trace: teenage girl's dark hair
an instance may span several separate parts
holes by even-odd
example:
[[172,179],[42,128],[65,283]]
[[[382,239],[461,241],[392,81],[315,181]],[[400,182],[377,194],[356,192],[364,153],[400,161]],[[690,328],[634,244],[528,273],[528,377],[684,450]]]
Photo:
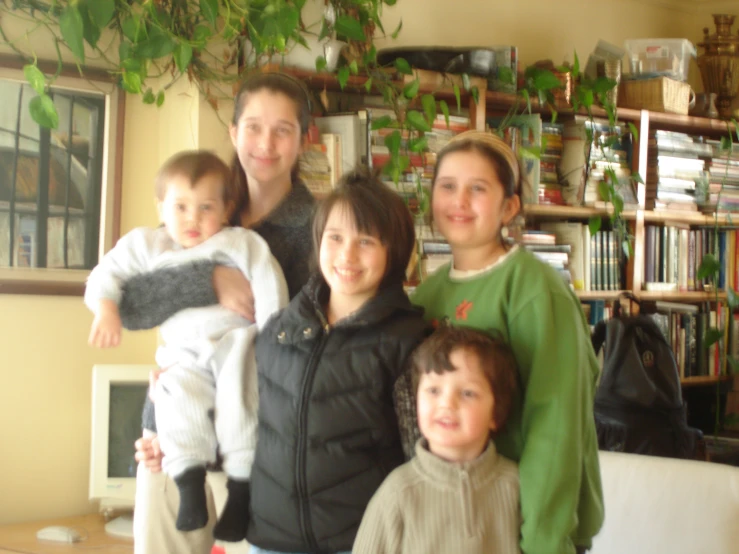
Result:
[[451,353],[458,349],[467,350],[477,356],[481,368],[490,385],[494,399],[493,415],[497,433],[503,428],[512,407],[517,385],[517,366],[511,349],[497,334],[460,326],[440,325],[415,351],[412,357],[412,372],[414,389],[417,389],[422,375],[433,372],[439,375],[455,370],[450,360]]
[[346,209],[353,219],[359,232],[378,237],[381,243],[387,247],[387,268],[379,288],[403,283],[408,264],[415,245],[415,231],[412,217],[402,198],[382,182],[375,173],[363,166],[359,167],[341,177],[335,189],[319,203],[313,222],[313,251],[318,263],[322,237],[329,217],[334,207],[340,206]]
[[[256,73],[248,77],[242,84],[234,99],[234,109],[232,124],[237,126],[250,94],[264,90],[274,93],[282,94],[291,100],[295,106],[301,137],[306,137],[311,121],[310,95],[304,85],[296,79],[286,74],[275,72]],[[231,166],[235,188],[239,193],[231,223],[235,225],[240,224],[240,214],[247,208],[249,201],[246,175],[238,157],[238,153],[234,153]],[[299,167],[297,161],[292,169],[291,178],[294,182],[298,177]]]
[[223,185],[222,190],[224,204],[228,205],[234,200],[234,192],[232,184],[231,172],[228,167],[218,156],[211,152],[202,150],[182,151],[172,156],[162,165],[155,178],[155,196],[160,201],[164,199],[169,181],[176,176],[183,176],[189,181],[191,188],[196,186],[197,182],[206,175],[216,174],[221,180]]

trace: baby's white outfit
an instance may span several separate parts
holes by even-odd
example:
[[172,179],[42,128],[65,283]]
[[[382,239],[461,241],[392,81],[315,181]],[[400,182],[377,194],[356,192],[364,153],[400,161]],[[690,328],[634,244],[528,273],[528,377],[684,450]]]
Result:
[[249,479],[256,446],[258,396],[257,373],[253,346],[256,334],[273,314],[288,304],[288,293],[283,273],[265,241],[255,232],[239,227],[227,227],[196,247],[184,248],[174,242],[163,227],[155,228],[137,228],[122,237],[93,270],[88,278],[85,296],[86,305],[96,314],[100,299],[109,299],[119,304],[122,286],[132,276],[163,268],[204,260],[238,268],[249,281],[255,300],[256,324],[219,305],[182,310],[164,322],[160,328],[162,343],[156,351],[156,362],[164,371],[158,379],[155,392],[156,424],[161,448],[164,453],[163,469],[174,478],[194,466],[215,462],[217,446],[223,458],[223,469],[229,477],[241,480]]

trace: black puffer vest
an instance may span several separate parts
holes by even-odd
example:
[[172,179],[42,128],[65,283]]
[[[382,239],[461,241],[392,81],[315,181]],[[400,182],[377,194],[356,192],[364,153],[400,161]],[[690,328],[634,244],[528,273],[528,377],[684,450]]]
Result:
[[352,316],[329,328],[323,310],[328,289],[319,278],[313,278],[286,308],[271,320],[257,337],[256,350],[259,378],[258,444],[251,476],[251,513],[247,536],[249,543],[265,549],[289,552],[327,553],[350,550],[364,511],[370,499],[388,473],[404,461],[392,396],[393,384],[405,367],[408,356],[423,337],[425,327],[421,310],[412,306],[400,286],[385,289]]

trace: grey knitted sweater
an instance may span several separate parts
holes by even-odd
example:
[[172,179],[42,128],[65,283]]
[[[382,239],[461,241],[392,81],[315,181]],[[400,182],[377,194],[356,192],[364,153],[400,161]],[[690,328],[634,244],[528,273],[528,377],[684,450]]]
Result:
[[[173,268],[167,268],[134,277],[125,283],[119,308],[123,326],[130,330],[149,329],[160,325],[174,314],[186,308],[207,306],[218,303],[212,284],[212,273],[215,266],[214,262],[196,262]],[[311,222],[316,201],[302,182],[295,182],[290,193],[273,211],[270,215],[252,229],[265,239],[283,271],[287,282],[290,298],[296,295],[307,281],[310,274],[310,261],[312,250]],[[155,431],[154,407],[147,396],[143,414],[143,427]]]

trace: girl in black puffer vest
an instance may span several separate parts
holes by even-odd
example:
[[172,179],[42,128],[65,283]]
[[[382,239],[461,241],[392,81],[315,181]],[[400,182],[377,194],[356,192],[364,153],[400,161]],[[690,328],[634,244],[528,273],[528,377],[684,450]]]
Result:
[[392,392],[399,376],[405,372],[408,356],[427,332],[420,310],[411,305],[401,286],[415,242],[413,220],[402,199],[367,171],[358,170],[345,176],[337,188],[319,205],[313,224],[314,247],[320,270],[285,309],[272,318],[257,338],[256,351],[259,381],[258,443],[251,478],[251,500],[246,537],[254,552],[333,553],[350,551],[365,508],[375,491],[392,470],[405,461],[400,434],[412,433],[416,421],[398,421]]

